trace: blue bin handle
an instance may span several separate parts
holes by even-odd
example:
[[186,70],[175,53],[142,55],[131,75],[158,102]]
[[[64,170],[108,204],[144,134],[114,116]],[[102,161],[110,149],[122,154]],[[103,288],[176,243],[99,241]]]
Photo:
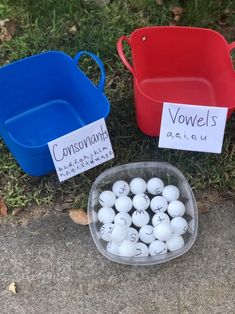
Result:
[[75,63],[78,64],[79,60],[81,57],[81,56],[85,54],[90,56],[98,65],[101,71],[101,75],[100,80],[98,84],[97,88],[101,90],[101,92],[103,92],[105,83],[105,78],[106,76],[104,66],[101,60],[94,54],[90,52],[85,51],[81,51],[77,53],[74,58]]

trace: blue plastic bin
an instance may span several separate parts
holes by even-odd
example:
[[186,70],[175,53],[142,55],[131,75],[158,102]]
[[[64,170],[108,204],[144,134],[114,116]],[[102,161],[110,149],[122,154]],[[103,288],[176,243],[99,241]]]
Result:
[[[105,118],[109,114],[110,106],[108,101],[103,92],[105,81],[105,73],[103,65],[99,58],[95,55],[89,52],[83,51],[79,52],[73,59],[65,53],[57,51],[50,51],[29,57],[0,68],[0,135],[19,164],[26,173],[33,176],[39,176],[44,175],[54,170],[54,167],[47,143],[52,140],[93,122],[101,118]],[[77,65],[80,58],[84,54],[89,56],[97,62],[101,71],[100,81],[96,87]]]

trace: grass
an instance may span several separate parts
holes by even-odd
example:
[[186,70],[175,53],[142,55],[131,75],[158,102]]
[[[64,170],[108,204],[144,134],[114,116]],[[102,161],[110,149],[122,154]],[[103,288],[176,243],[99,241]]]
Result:
[[[156,139],[144,135],[138,130],[135,122],[134,103],[131,76],[123,66],[116,53],[116,42],[120,35],[129,35],[135,28],[151,25],[167,25],[174,20],[170,10],[171,6],[180,6],[185,9],[178,25],[185,25],[212,28],[223,33],[229,41],[235,40],[231,27],[235,24],[235,1],[209,1],[199,0],[177,1],[165,1],[163,6],[158,6],[154,0],[114,0],[102,8],[96,6],[92,1],[66,0],[41,0],[37,1],[23,0],[2,0],[0,6],[0,20],[8,18],[16,21],[16,32],[12,40],[2,43],[0,49],[0,61],[1,65],[47,50],[61,50],[73,56],[80,50],[86,50],[94,52],[104,61],[107,74],[106,92],[111,104],[111,113],[107,122],[116,158],[100,166],[60,184],[55,174],[36,179],[30,177],[22,172],[3,143],[0,141],[0,196],[4,197],[9,208],[26,207],[33,204],[42,205],[49,204],[53,206],[58,202],[70,202],[73,206],[86,208],[87,196],[92,183],[98,174],[111,166],[128,162],[147,160],[166,161],[178,167],[184,173],[195,191],[216,189],[221,190],[230,190],[235,188],[235,162],[233,145],[229,130],[231,122],[227,126],[222,155],[190,152],[176,150],[158,149]],[[81,66],[89,77],[95,81],[99,78],[96,66],[89,60],[84,57]],[[72,34],[69,29],[76,24],[77,32]],[[226,25],[221,25],[220,21],[226,15]]]

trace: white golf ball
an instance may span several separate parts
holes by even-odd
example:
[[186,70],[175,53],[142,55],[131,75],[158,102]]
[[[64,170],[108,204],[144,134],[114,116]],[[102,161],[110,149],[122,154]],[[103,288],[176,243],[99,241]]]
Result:
[[115,207],[117,211],[122,212],[129,212],[131,210],[132,206],[132,201],[130,197],[126,196],[121,196],[117,198],[115,203]]
[[168,215],[167,214],[162,212],[159,212],[155,214],[152,219],[152,225],[155,226],[159,225],[159,224],[164,222],[169,223],[170,223],[170,219]]
[[113,193],[118,197],[123,196],[127,196],[129,194],[130,190],[129,184],[125,181],[123,180],[119,180],[117,181],[113,184],[112,189]]
[[131,180],[130,185],[130,189],[133,194],[137,194],[144,193],[146,190],[146,186],[147,188],[146,182],[141,178],[135,178]]
[[116,222],[113,226],[110,236],[110,240],[112,240],[114,242],[121,242],[127,238],[128,234],[128,227],[122,224],[117,224]]
[[178,199],[180,195],[180,191],[179,190],[176,186],[172,185],[167,185],[169,186],[165,186],[162,192],[162,196],[166,198],[168,202],[170,202]]
[[163,222],[158,225],[154,227],[154,234],[157,239],[161,241],[166,241],[170,239],[172,237],[173,231],[171,226],[170,223],[164,222]]
[[139,237],[142,242],[144,242],[148,244],[154,241],[155,239],[154,233],[154,229],[153,226],[149,225],[144,225],[146,226],[142,226],[139,231]]
[[166,243],[165,243],[162,241],[156,240],[152,242],[149,247],[149,251],[151,256],[154,256],[163,254],[167,253],[167,247]]
[[131,257],[135,256],[136,252],[136,244],[137,243],[126,240],[124,240],[120,246],[119,247],[119,256],[126,257]]
[[133,207],[138,210],[145,210],[149,207],[150,203],[150,199],[149,198],[146,194],[142,193],[138,194],[136,194],[133,198],[132,203],[133,201]]
[[145,257],[149,256],[149,250],[146,244],[139,242],[137,243],[136,244],[136,250],[135,257]]
[[174,218],[175,217],[183,216],[185,212],[185,206],[181,201],[175,200],[176,201],[171,201],[168,206],[168,209],[167,210],[169,215]]
[[132,215],[132,223],[137,227],[141,227],[148,224],[148,223],[150,219],[149,214],[148,215],[147,211],[143,210],[136,210]]
[[129,227],[132,223],[132,221],[131,217],[128,213],[124,212],[120,212],[115,216],[114,221],[114,223],[117,223],[125,225]]
[[98,220],[103,223],[109,223],[113,222],[115,216],[115,212],[112,208],[108,207],[101,207],[103,208],[99,209],[98,214]]
[[176,217],[172,219],[170,223],[172,227],[173,231],[173,233],[179,235],[184,235],[182,234],[186,233],[188,227],[188,223],[187,222],[184,218],[180,217]]
[[184,241],[183,237],[179,235],[173,234],[173,236],[167,241],[166,242],[166,243],[168,250],[172,252],[173,251],[180,249],[184,246]]
[[111,191],[106,190],[108,191],[103,191],[99,196],[99,202],[101,206],[106,207],[113,207],[115,203],[116,199],[116,198],[115,194]]
[[122,242],[119,243],[111,241],[109,242],[108,243],[106,247],[106,250],[110,253],[115,255],[119,255],[119,248]]
[[114,224],[110,223],[105,223],[107,224],[102,225],[100,229],[100,233],[101,237],[104,241],[110,241],[111,239],[111,234],[114,227]]
[[128,229],[128,233],[127,240],[131,241],[132,242],[138,242],[139,238],[139,235],[138,231],[134,228],[133,227],[129,227]]
[[165,212],[167,208],[168,204],[167,200],[162,196],[156,196],[154,197],[153,197],[150,203],[150,207],[153,212],[156,213],[160,211],[161,212]]
[[164,187],[164,183],[160,178],[154,177],[155,178],[151,178],[147,183],[147,190],[150,194],[155,195],[157,195],[161,193]]

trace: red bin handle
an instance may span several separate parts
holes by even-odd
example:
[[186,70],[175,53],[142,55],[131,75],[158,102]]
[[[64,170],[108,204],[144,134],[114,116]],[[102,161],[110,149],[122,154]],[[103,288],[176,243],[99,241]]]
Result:
[[134,77],[135,75],[134,69],[127,60],[125,55],[123,51],[123,41],[126,41],[129,46],[131,47],[131,43],[129,38],[125,36],[121,36],[118,41],[117,44],[117,50],[120,57],[122,61],[127,68],[133,75]]

